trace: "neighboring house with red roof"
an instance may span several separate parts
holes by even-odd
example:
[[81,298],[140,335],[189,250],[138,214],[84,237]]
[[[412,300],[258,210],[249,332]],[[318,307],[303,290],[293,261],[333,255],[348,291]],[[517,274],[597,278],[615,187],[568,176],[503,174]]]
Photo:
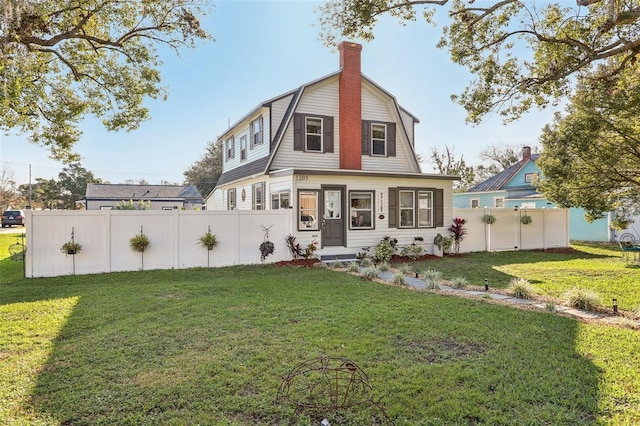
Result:
[[[503,171],[472,187],[467,192],[453,194],[453,203],[455,208],[517,208],[521,209],[534,208],[556,208],[555,204],[549,201],[540,193],[536,189],[536,184],[542,177],[541,171],[536,164],[539,154],[531,154],[531,147],[524,147],[521,160]],[[608,241],[613,237],[609,227],[610,217],[597,220],[589,224],[584,218],[584,209],[572,207],[569,211],[569,239],[579,241]]]
[[430,244],[438,233],[445,235],[452,220],[452,183],[456,176],[422,173],[415,150],[416,143],[414,129],[419,120],[399,105],[394,96],[361,73],[361,44],[344,42],[339,45],[340,67],[338,71],[259,104],[217,138],[224,148],[223,170],[216,187],[206,199],[207,210],[251,210],[294,209],[293,226],[297,242],[304,246],[314,241],[319,243],[318,256],[352,256],[365,247],[375,246],[387,235],[398,238],[400,244],[410,244],[418,236]]
[[198,189],[193,185],[156,185],[134,184],[104,184],[88,183],[86,191],[85,204],[86,210],[116,209],[118,205],[122,205],[131,201],[137,207],[141,202],[151,210],[164,210],[185,209],[190,210],[203,208],[204,200]]

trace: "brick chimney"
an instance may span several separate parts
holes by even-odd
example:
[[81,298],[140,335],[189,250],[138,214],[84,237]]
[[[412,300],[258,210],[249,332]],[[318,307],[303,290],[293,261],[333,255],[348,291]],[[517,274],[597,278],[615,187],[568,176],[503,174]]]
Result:
[[524,146],[522,149],[522,161],[525,162],[531,159],[531,147],[527,146]]
[[338,48],[340,53],[340,63],[341,73],[339,79],[339,114],[340,150],[340,169],[361,170],[361,165],[362,146],[361,101],[361,55],[362,46],[356,43],[348,42],[341,42]]

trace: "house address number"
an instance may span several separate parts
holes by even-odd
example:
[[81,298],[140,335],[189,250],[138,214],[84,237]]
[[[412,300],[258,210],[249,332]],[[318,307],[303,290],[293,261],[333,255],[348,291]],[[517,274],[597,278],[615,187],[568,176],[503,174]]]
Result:
[[296,175],[296,181],[308,181],[308,175]]

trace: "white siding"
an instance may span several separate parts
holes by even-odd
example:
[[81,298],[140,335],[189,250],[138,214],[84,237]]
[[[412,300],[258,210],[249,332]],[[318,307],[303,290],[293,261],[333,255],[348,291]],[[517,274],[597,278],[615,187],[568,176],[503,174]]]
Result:
[[[248,163],[269,155],[269,143],[271,134],[270,121],[267,112],[268,108],[263,108],[260,112],[239,123],[231,130],[227,131],[226,135],[222,140],[224,152],[223,165],[223,171],[228,171]],[[263,143],[250,149],[250,123],[262,115],[263,119]],[[233,134],[235,145],[235,158],[227,160],[226,155],[226,142]],[[247,158],[241,161],[240,150],[240,140],[243,135],[247,138]]]
[[419,170],[412,168],[412,163],[409,157],[411,156],[410,145],[402,128],[402,123],[395,110],[395,106],[392,99],[382,95],[380,92],[368,84],[363,84],[362,97],[362,120],[377,120],[396,123],[396,157],[384,157],[362,156],[362,170],[397,172],[419,172]]
[[288,107],[292,100],[293,96],[294,95],[290,95],[278,100],[273,102],[271,106],[271,115],[270,124],[273,128],[273,132],[271,132],[271,136],[268,141],[271,141],[280,126],[285,114]]
[[409,140],[411,146],[415,147],[415,142],[413,139],[415,135],[414,134],[414,129],[415,123],[413,117],[405,111],[401,110],[401,118],[407,131],[408,136]]
[[[383,238],[388,235],[397,238],[400,246],[411,244],[417,236],[423,237],[425,246],[430,247],[436,234],[448,235],[447,228],[451,225],[453,216],[452,189],[452,184],[450,180],[376,177],[342,176],[315,176],[309,175],[305,181],[297,181],[293,176],[293,185],[292,198],[294,211],[297,211],[297,191],[305,189],[320,189],[322,185],[346,185],[346,201],[348,205],[348,191],[375,191],[375,230],[347,230],[347,247],[342,249],[333,247],[318,250],[318,256],[328,253],[335,254],[341,251],[345,253],[356,253],[365,247],[375,246]],[[436,228],[419,228],[411,229],[389,228],[388,223],[388,191],[389,187],[413,187],[443,189],[444,205],[444,226]],[[314,240],[320,241],[320,231],[296,231],[297,242],[304,246]],[[385,217],[379,220],[380,215]]]
[[299,167],[334,169],[339,169],[339,134],[338,79],[335,77],[305,89],[295,112],[330,116],[334,118],[334,153],[313,153],[293,150],[293,120],[291,120],[273,162],[273,168],[280,169],[294,166]]

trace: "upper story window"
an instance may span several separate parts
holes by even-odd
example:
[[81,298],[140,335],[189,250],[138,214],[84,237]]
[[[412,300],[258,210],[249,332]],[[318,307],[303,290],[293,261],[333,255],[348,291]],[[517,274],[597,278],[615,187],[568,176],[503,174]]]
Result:
[[245,135],[240,138],[240,160],[246,160],[247,156],[247,136]]
[[479,208],[479,199],[475,198],[470,200],[470,207],[473,208]]
[[255,120],[250,123],[250,147],[253,148],[253,146],[263,144],[263,117],[261,116]]
[[500,197],[494,199],[494,207],[499,208],[503,208],[505,207],[504,200],[505,202],[504,198]]
[[333,143],[333,117],[316,115],[294,114],[294,150],[298,151],[317,152],[322,152],[326,153],[333,152],[334,148]]
[[373,123],[371,126],[371,154],[375,156],[386,156],[386,151],[387,141],[386,130],[387,126],[383,124],[379,124]]
[[235,158],[235,143],[234,136],[230,136],[225,142],[225,159],[227,160]]
[[534,183],[538,181],[539,177],[539,173],[538,172],[535,172],[531,173],[525,173],[524,178],[525,182],[528,183]]
[[322,129],[322,119],[314,117],[307,117],[305,120],[305,151],[311,151],[322,152],[322,138],[323,134]]
[[377,156],[396,156],[396,124],[389,122],[376,122],[368,120],[362,120],[362,155]]

